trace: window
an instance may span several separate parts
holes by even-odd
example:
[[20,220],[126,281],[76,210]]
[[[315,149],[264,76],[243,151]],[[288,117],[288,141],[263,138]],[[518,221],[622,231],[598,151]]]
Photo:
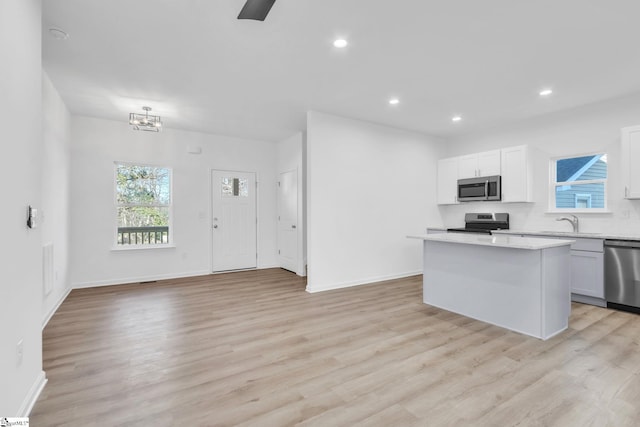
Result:
[[551,167],[550,211],[606,211],[607,154],[595,154],[586,156],[552,159]]
[[222,197],[248,197],[248,183],[247,179],[241,178],[237,178],[223,177],[222,180],[221,191],[222,189]]
[[171,169],[164,167],[116,163],[116,192],[115,196],[117,211],[117,237],[116,242],[118,246],[135,245],[155,245],[166,244],[170,243],[171,203]]

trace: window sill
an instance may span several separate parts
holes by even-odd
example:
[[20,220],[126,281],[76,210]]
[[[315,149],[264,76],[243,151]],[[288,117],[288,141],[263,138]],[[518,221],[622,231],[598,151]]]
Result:
[[162,249],[167,249],[176,248],[175,244],[168,244],[164,245],[136,245],[116,246],[111,248],[111,252],[121,252],[144,250],[143,251],[149,250]]
[[562,210],[550,210],[543,213],[548,214],[613,214],[613,212],[607,209],[590,209],[586,210],[574,209],[566,209]]

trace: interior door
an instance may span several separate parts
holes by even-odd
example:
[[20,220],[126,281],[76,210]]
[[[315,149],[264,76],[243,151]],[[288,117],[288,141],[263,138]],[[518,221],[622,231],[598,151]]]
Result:
[[278,258],[280,267],[291,271],[296,272],[298,261],[298,194],[297,169],[279,174],[278,191]]
[[256,199],[256,175],[252,172],[222,171],[215,169],[212,173],[212,222],[211,226],[212,240],[212,271],[217,272],[231,270],[257,268],[257,230]]

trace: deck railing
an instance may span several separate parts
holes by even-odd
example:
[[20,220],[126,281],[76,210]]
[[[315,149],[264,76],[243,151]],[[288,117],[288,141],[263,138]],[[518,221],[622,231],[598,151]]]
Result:
[[118,245],[144,245],[165,244],[169,243],[169,226],[162,226],[160,227],[118,227],[117,234],[117,241]]

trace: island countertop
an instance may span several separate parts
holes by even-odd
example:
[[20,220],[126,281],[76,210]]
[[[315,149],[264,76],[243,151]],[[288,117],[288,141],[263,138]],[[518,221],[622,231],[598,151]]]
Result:
[[617,240],[640,241],[640,234],[634,234],[609,233],[581,232],[559,231],[542,231],[520,230],[492,230],[492,234],[515,235],[532,235],[544,237],[548,236],[551,237],[578,238],[605,239]]
[[531,237],[524,237],[509,235],[492,235],[469,233],[443,233],[441,234],[432,234],[410,235],[406,237],[430,241],[472,245],[508,248],[530,250],[538,250],[569,245],[573,244],[574,240],[556,239],[550,239]]

